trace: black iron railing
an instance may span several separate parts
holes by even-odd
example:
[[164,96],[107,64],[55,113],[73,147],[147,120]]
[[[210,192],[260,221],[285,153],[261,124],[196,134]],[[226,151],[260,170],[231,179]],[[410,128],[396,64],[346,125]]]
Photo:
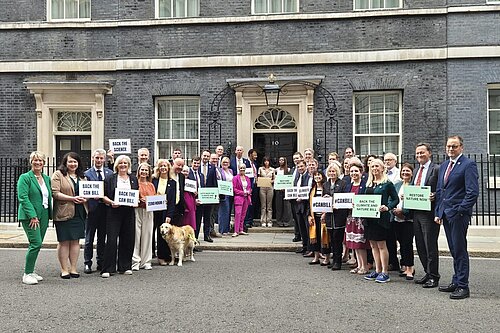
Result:
[[[476,161],[478,169],[479,178],[480,194],[474,209],[474,215],[471,224],[482,226],[500,226],[500,218],[497,213],[497,209],[500,205],[500,156],[481,154],[473,154],[467,156]],[[17,222],[17,208],[18,204],[16,187],[19,176],[30,169],[29,161],[25,158],[0,158],[0,222]],[[57,168],[55,159],[47,159],[44,169],[45,173],[50,176]],[[405,155],[400,158],[399,164],[407,162],[417,165],[413,155]],[[440,163],[447,158],[443,155],[434,155],[434,162]]]

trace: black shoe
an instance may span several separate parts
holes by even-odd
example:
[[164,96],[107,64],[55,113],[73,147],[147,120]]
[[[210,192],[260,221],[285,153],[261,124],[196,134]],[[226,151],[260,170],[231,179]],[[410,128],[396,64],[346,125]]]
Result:
[[300,254],[305,254],[306,251],[301,248],[298,248],[295,252],[295,253]]
[[327,266],[328,269],[333,269],[331,268],[335,265],[333,263],[328,265]]
[[84,273],[87,274],[91,274],[93,272],[90,265],[85,265],[84,269]]
[[193,252],[203,252],[203,250],[199,248],[196,248],[196,246],[193,250]]
[[315,265],[320,264],[320,263],[319,259],[318,261],[313,261],[309,262],[309,265]]
[[213,243],[213,239],[209,236],[205,236],[207,237],[204,237],[204,241],[206,242]]
[[302,241],[301,238],[296,237],[294,238],[293,238],[292,242],[301,242]]
[[470,297],[470,293],[468,288],[457,287],[455,291],[451,292],[450,296],[450,299],[464,299]]
[[243,226],[248,229],[253,227],[253,225],[250,224],[248,225]]
[[429,275],[425,274],[422,278],[414,280],[415,284],[424,284],[430,279]]
[[451,283],[447,286],[439,286],[438,290],[441,292],[453,292],[458,289],[458,285],[454,284],[455,283]]
[[60,277],[63,279],[70,279],[71,278],[70,274],[63,275],[61,272]]
[[438,287],[438,280],[436,280],[432,278],[429,279],[423,284],[422,285],[423,288],[434,288]]
[[78,273],[71,273],[69,274],[71,278],[79,278],[80,276],[80,274]]
[[337,262],[333,263],[333,264],[331,269],[334,270],[341,270],[341,264]]

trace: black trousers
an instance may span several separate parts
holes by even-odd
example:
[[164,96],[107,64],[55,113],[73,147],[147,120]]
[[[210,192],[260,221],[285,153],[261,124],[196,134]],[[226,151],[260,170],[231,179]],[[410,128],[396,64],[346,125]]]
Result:
[[295,200],[291,200],[290,202],[290,206],[293,220],[294,228],[294,232],[295,238],[300,239],[301,239],[301,235],[298,221],[296,209],[296,202]]
[[434,214],[422,211],[414,211],[413,223],[416,247],[419,258],[426,274],[435,279],[440,279],[439,268],[439,260],[438,241],[440,229],[440,225],[434,222]]
[[106,218],[106,242],[104,258],[104,263],[102,268],[102,272],[113,273],[117,271],[119,272],[123,272],[131,269],[135,238],[135,215],[134,208],[130,207],[122,206],[117,208],[108,207]]
[[389,231],[388,229],[386,243],[388,249],[389,257],[389,265],[390,265],[396,268],[399,268],[399,262],[397,254],[397,241],[396,234],[394,226],[397,223],[391,221]]
[[87,265],[92,266],[93,250],[93,245],[96,233],[97,233],[96,263],[99,268],[103,267],[106,238],[106,218],[107,206],[101,203],[99,203],[95,209],[89,212],[87,216],[85,231],[84,260],[84,264]]
[[156,234],[157,242],[156,249],[157,247],[157,258],[168,261],[171,259],[171,253],[167,243],[163,238],[161,234],[160,227],[165,221],[165,211],[154,211],[154,229],[153,234]]
[[195,235],[196,239],[198,239],[201,227],[202,220],[203,218],[203,227],[204,237],[209,237],[210,235],[211,225],[210,221],[211,217],[212,207],[214,205],[199,205],[196,209],[196,226]]
[[302,204],[297,202],[296,207],[296,214],[297,224],[299,228],[300,236],[302,240],[302,247],[303,251],[306,251],[308,247],[309,241],[309,232],[307,216],[303,213],[299,211],[298,212],[297,205]]
[[337,264],[341,265],[342,261],[343,251],[343,241],[345,232],[345,228],[340,228],[338,229],[328,229],[330,240],[330,249],[329,249],[333,255],[333,263],[337,263]]
[[394,227],[396,234],[396,238],[400,245],[400,253],[401,257],[400,264],[403,266],[414,266],[413,238],[414,234],[413,228],[413,222],[409,221],[403,222],[394,222]]
[[288,200],[284,200],[285,192],[284,190],[275,190],[274,193],[275,203],[276,221],[278,226],[289,226],[291,219],[291,214],[290,203]]

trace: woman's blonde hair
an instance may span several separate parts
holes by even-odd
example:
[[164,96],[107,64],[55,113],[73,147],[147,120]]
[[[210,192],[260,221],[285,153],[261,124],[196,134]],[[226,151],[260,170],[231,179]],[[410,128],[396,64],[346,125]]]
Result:
[[130,174],[131,172],[131,159],[126,155],[119,155],[115,160],[113,168],[115,173],[118,173],[118,166],[121,161],[124,160],[127,162],[128,166],[128,168],[127,173]]
[[42,152],[38,151],[34,151],[30,154],[29,158],[30,164],[32,163],[35,158],[38,159],[42,160],[44,163],[45,165],[46,155]]
[[160,170],[159,172],[160,165],[166,163],[167,167],[167,174],[169,178],[170,176],[170,171],[171,167],[170,162],[166,159],[159,159],[156,164],[155,168],[154,169],[154,173],[153,177],[156,178],[160,178]]
[[370,169],[368,173],[368,178],[366,186],[368,187],[372,187],[373,185],[374,178],[372,173],[371,168],[374,164],[377,164],[381,166],[382,168],[382,175],[380,183],[384,183],[388,181],[387,173],[386,171],[384,162],[380,159],[378,158],[374,158],[376,159],[373,159],[370,165]]
[[152,166],[145,162],[141,163],[140,163],[137,169],[136,175],[139,180],[140,176],[140,171],[141,167],[147,167],[149,173],[148,174],[147,181],[150,182],[151,182],[152,178]]
[[328,166],[326,170],[326,175],[327,179],[330,179],[329,174],[330,170],[333,169],[335,170],[337,177],[337,179],[340,175],[340,169],[337,163],[333,163]]

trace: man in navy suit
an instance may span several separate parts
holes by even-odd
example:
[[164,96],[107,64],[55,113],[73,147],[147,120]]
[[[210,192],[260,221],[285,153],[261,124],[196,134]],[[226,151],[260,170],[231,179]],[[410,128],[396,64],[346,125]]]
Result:
[[[307,249],[309,241],[308,231],[308,227],[306,224],[307,219],[305,214],[308,202],[308,200],[298,200],[300,199],[294,201],[295,209],[294,209],[302,243],[302,248],[297,249],[296,253],[306,254]],[[304,160],[299,160],[296,165],[298,171],[294,179],[294,187],[304,186],[308,186],[309,182],[309,174],[307,170],[306,164]]]
[[414,169],[412,185],[421,186],[430,186],[431,194],[431,211],[413,210],[413,222],[416,246],[419,257],[425,272],[425,274],[422,278],[415,280],[415,284],[421,284],[423,288],[437,288],[440,277],[439,270],[439,262],[438,241],[440,229],[440,225],[434,221],[435,199],[436,186],[438,180],[439,166],[431,161],[432,151],[428,143],[417,143],[415,155],[418,162],[418,168]]
[[243,147],[241,146],[237,146],[235,150],[235,156],[231,157],[230,162],[230,168],[235,176],[239,174],[238,168],[239,164],[244,163],[248,169],[249,167],[250,169],[250,161],[247,159],[243,157]]
[[468,282],[469,284],[469,258],[467,248],[467,239],[466,239],[468,227],[472,214],[472,209],[475,204],[479,194],[478,173],[476,163],[463,155],[463,139],[459,136],[450,136],[447,141],[446,150],[449,159],[440,166],[437,185],[435,219],[436,223],[443,223],[450,252],[453,258],[454,274],[451,283],[447,286],[440,286],[438,291],[447,292],[451,292],[450,299],[463,299],[470,296]]
[[[95,199],[88,199],[88,212],[85,231],[84,260],[84,272],[88,274],[92,273],[93,244],[96,232],[97,230],[97,256],[96,254],[97,270],[101,270],[104,258],[104,253],[106,229],[105,228],[106,223],[105,219],[106,213],[106,206],[101,200]],[[106,151],[103,149],[96,149],[93,154],[93,166],[84,173],[85,176],[88,181],[103,181],[114,173],[103,165],[106,159]]]

